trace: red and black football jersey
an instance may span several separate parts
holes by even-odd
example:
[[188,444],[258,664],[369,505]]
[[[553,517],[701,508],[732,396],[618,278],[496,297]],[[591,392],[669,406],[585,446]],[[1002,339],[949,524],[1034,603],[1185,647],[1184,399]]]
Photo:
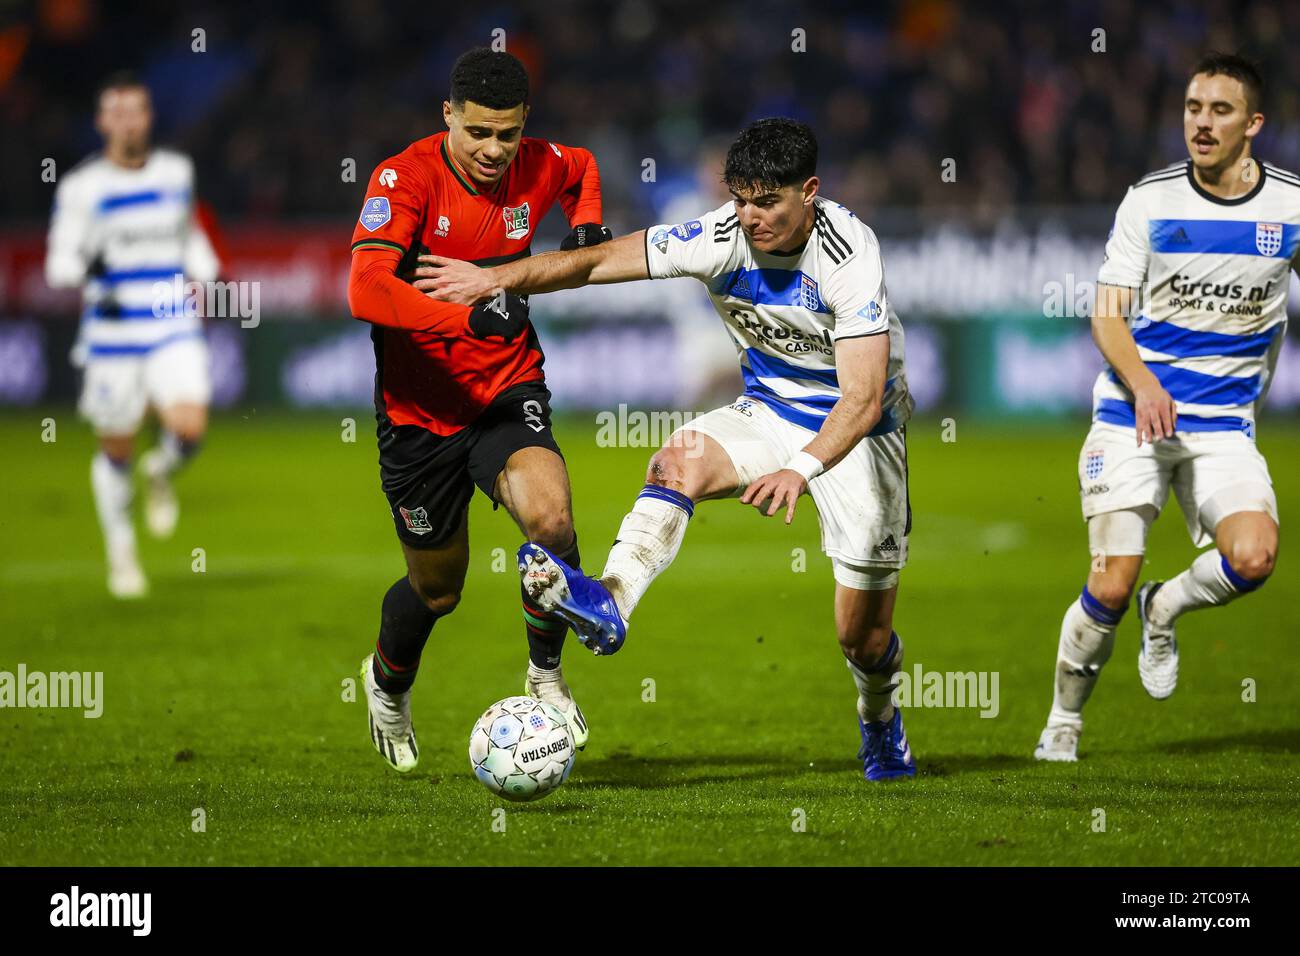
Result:
[[445,436],[466,427],[499,393],[518,383],[543,379],[543,355],[532,326],[510,342],[473,337],[468,330],[469,307],[434,301],[394,274],[414,267],[416,256],[429,252],[489,266],[528,255],[535,228],[557,200],[571,224],[603,221],[597,168],[591,152],[525,136],[514,159],[492,192],[484,192],[457,164],[446,145],[446,132],[422,139],[379,165],[372,175],[353,238],[353,262],[348,293],[354,317],[374,323],[377,408],[395,424],[415,424]]

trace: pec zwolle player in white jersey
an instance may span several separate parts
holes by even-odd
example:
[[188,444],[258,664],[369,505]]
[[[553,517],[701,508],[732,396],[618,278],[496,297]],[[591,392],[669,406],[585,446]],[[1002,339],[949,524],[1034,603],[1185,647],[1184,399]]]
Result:
[[151,532],[163,538],[173,532],[179,513],[170,478],[196,451],[205,431],[210,393],[209,361],[200,318],[186,302],[184,278],[204,282],[217,278],[218,263],[208,238],[194,220],[193,163],[183,154],[150,147],[151,107],[148,90],[136,79],[123,73],[106,81],[98,96],[96,125],[105,142],[103,152],[87,158],[59,180],[48,241],[46,276],[52,288],[83,287],[82,323],[72,361],[85,367],[79,409],[96,431],[100,447],[91,468],[93,493],[107,551],[110,592],[122,598],[143,596],[148,586],[138,561],[131,511],[133,445],[147,408],[156,410],[162,427],[159,445],[142,456],[140,464],[147,491],[145,520]]
[[1285,333],[1287,292],[1300,238],[1300,177],[1252,158],[1250,145],[1262,126],[1260,75],[1247,60],[1217,54],[1199,63],[1185,92],[1184,133],[1190,159],[1150,174],[1131,187],[1120,205],[1099,277],[1092,333],[1107,363],[1094,388],[1093,424],[1079,456],[1079,482],[1094,564],[1081,595],[1065,613],[1058,650],[1053,707],[1034,756],[1053,761],[1075,761],[1083,708],[1112,649],[1116,631],[1139,577],[1149,529],[1173,489],[1196,547],[1215,544],[1169,581],[1146,581],[1136,595],[1142,635],[1137,667],[1144,687],[1153,698],[1165,699],[1174,691],[1179,663],[1174,623],[1186,611],[1222,605],[1259,588],[1273,570],[1278,544],[1278,509],[1267,466],[1255,443],[1255,414],[1265,395]]
[[903,331],[888,302],[876,235],[845,208],[818,195],[816,140],[807,125],[788,119],[765,119],[746,128],[729,149],[723,178],[735,200],[682,225],[661,225],[588,249],[542,255],[486,270],[429,256],[416,286],[438,296],[476,302],[501,288],[522,293],[649,278],[693,277],[703,282],[738,351],[746,391],[734,403],[694,419],[677,431],[651,459],[645,485],[622,523],[600,579],[589,578],[534,543],[519,549],[524,585],[543,607],[567,619],[585,645],[602,655],[619,650],[632,612],[653,580],[676,556],[694,509],[700,501],[733,496],[789,523],[800,495],[810,492],[819,514],[823,550],[831,558],[836,586],[834,610],[839,640],[857,689],[864,775],[872,781],[915,775],[915,764],[892,696],[904,651],[892,624],[900,568],[906,563],[910,519],[904,427],[913,407],[903,371]]

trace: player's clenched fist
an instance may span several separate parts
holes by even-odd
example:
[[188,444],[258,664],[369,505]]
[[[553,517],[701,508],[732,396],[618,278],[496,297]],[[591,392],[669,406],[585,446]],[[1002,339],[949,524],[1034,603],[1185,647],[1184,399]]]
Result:
[[527,298],[507,293],[502,293],[474,307],[470,313],[468,323],[471,333],[478,338],[500,337],[509,343],[523,331],[528,321],[529,310]]
[[607,227],[598,223],[585,223],[575,226],[571,232],[560,244],[560,251],[569,251],[594,246],[613,239],[612,231]]

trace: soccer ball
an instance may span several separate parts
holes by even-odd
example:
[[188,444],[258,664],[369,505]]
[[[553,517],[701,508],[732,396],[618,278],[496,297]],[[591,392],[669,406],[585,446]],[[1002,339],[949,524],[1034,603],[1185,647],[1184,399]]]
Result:
[[575,749],[572,732],[563,713],[551,704],[527,696],[515,696],[498,701],[486,710],[474,727],[469,741],[469,757],[472,770],[481,783],[495,794],[512,801],[531,801],[545,796],[566,781],[574,763]]

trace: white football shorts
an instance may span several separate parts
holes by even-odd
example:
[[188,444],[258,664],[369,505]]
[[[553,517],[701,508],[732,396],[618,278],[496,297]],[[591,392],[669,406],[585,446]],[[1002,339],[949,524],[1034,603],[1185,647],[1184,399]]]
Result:
[[147,408],[163,409],[178,404],[208,404],[212,395],[209,352],[205,341],[199,334],[171,342],[144,353],[92,355],[86,359],[79,411],[92,425],[97,434],[112,436],[133,434],[138,430]]
[[1213,544],[1215,529],[1222,518],[1240,511],[1261,511],[1278,522],[1277,503],[1266,461],[1251,438],[1242,432],[1177,432],[1174,438],[1137,446],[1134,429],[1094,422],[1079,454],[1078,473],[1084,520],[1100,514],[1149,506],[1158,513],[1166,505],[1171,487],[1182,510],[1189,534],[1198,549]]
[[[860,590],[886,589],[897,582],[897,571],[906,564],[911,521],[904,428],[883,435],[865,438],[840,462],[808,483],[819,518],[822,551],[833,560],[836,581]],[[742,396],[735,403],[706,413],[686,423],[674,433],[690,446],[690,430],[705,434],[717,441],[729,456],[740,480],[733,495],[738,496],[757,478],[779,470],[814,438],[814,432],[783,419],[760,400]]]

